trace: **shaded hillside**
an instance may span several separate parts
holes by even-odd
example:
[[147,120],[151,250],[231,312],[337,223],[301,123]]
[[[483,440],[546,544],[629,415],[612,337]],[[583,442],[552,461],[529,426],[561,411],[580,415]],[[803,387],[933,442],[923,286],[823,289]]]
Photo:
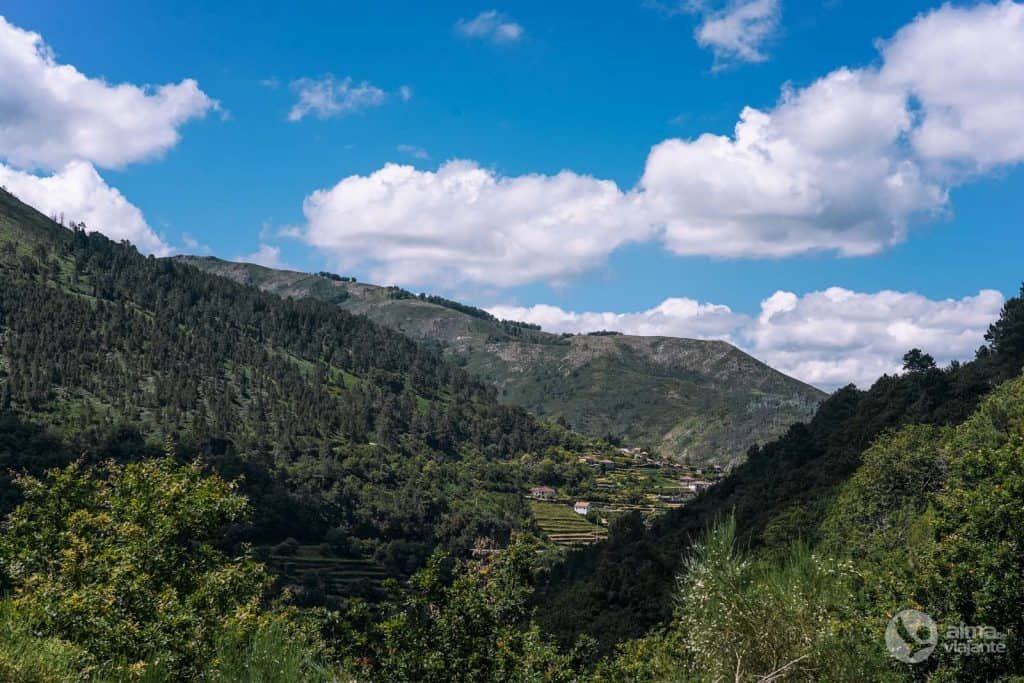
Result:
[[[175,443],[180,458],[200,457],[231,478],[241,475],[255,512],[250,526],[235,533],[268,544],[291,536],[308,543],[326,542],[339,556],[371,558],[399,576],[417,568],[439,544],[461,554],[481,535],[501,541],[529,522],[530,513],[519,492],[531,481],[533,464],[548,457],[547,472],[555,477],[581,467],[565,448],[578,449],[583,440],[560,427],[541,424],[524,410],[499,404],[492,390],[420,343],[322,301],[283,299],[171,261],[148,258],[97,233],[66,229],[0,190],[0,434],[0,467],[40,469],[32,454],[48,449],[47,467],[71,456],[135,458],[161,451],[164,442]],[[8,508],[17,498],[1,479],[0,499]]]
[[750,445],[766,442],[782,434],[790,424],[809,418],[825,394],[774,370],[725,342],[621,335],[554,335],[525,324],[497,320],[485,312],[437,297],[416,296],[402,289],[358,283],[326,274],[313,275],[203,257],[181,257],[184,261],[207,271],[284,296],[321,298],[416,338],[436,342],[466,369],[497,388],[502,401],[524,407],[544,418],[564,418],[574,429],[593,436],[611,436],[651,447],[663,456],[699,464],[736,464]]

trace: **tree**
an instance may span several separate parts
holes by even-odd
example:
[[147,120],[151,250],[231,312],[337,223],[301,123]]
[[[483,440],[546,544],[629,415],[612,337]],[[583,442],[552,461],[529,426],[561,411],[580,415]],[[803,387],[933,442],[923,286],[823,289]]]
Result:
[[237,493],[235,485],[215,476],[207,476],[197,463],[180,467],[169,458],[119,465],[112,462],[91,469],[77,463],[48,473],[42,480],[24,475],[16,481],[25,499],[6,520],[0,540],[0,568],[14,588],[12,604],[37,633],[75,643],[100,660],[117,660],[142,668],[156,660],[164,670],[185,676],[195,673],[210,656],[218,633],[226,626],[255,619],[271,579],[262,567],[247,557],[230,558],[215,546],[226,525],[239,522],[247,513],[247,501]]
[[1024,284],[1022,284],[1020,296],[1007,300],[1004,305],[999,319],[988,328],[985,338],[995,355],[996,363],[1002,373],[1002,379],[1008,379],[1019,374],[1024,363]]
[[424,569],[411,579],[407,593],[391,609],[391,615],[378,627],[382,640],[378,655],[378,669],[371,674],[371,680],[439,682],[485,682],[576,681],[573,665],[580,651],[563,655],[529,620],[527,601],[533,590],[533,575],[538,545],[529,539],[520,538],[504,551],[490,553],[479,561],[462,565],[450,585],[446,580],[446,557],[436,553]]
[[920,349],[914,348],[907,352],[903,357],[903,368],[906,373],[921,373],[936,369],[936,364],[935,359],[929,354],[923,353]]
[[824,525],[827,544],[821,549],[851,558],[863,583],[865,618],[882,623],[903,607],[920,608],[942,625],[962,624],[989,627],[1007,636],[1005,653],[966,658],[942,645],[928,660],[928,670],[938,680],[1001,680],[1024,669],[1020,635],[1024,630],[1024,581],[1019,568],[1024,565],[1024,507],[1024,379],[1017,378],[996,388],[967,421],[955,427],[911,425],[882,437],[865,453],[864,461],[833,504]]
[[1024,458],[1024,379],[1018,379],[999,386],[969,420],[952,432],[941,447],[952,464],[945,487],[934,497],[936,537],[932,572],[921,582],[929,589],[930,607],[947,622],[989,626],[1008,636],[1005,655],[957,659],[950,664],[958,669],[957,680],[998,680],[1024,670],[1024,575],[1020,572],[1024,564]]

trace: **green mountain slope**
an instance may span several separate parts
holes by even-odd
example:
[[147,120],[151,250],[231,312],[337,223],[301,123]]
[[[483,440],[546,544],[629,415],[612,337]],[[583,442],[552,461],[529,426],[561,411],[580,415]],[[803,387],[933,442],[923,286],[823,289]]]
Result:
[[[538,599],[541,623],[570,642],[581,632],[590,633],[607,647],[670,618],[676,577],[692,544],[710,526],[727,517],[734,516],[739,544],[766,556],[782,556],[798,541],[816,545],[823,537],[822,524],[844,485],[862,464],[865,451],[886,434],[909,425],[957,425],[967,419],[995,386],[1020,375],[1024,362],[1024,288],[1019,297],[1008,300],[973,361],[937,368],[930,356],[910,355],[904,374],[882,377],[865,392],[849,385],[830,396],[807,423],[795,424],[780,438],[751,451],[747,459],[713,487],[681,509],[670,512],[646,526],[639,517],[622,515],[612,523],[608,542],[579,551],[556,571]],[[907,475],[903,484],[917,495],[925,493],[926,479]],[[837,546],[848,539],[832,537]]]
[[[293,537],[309,545],[324,542],[340,557],[371,560],[398,576],[415,569],[439,545],[464,554],[480,536],[502,541],[532,517],[520,491],[534,480],[532,467],[542,460],[555,480],[584,468],[575,461],[585,441],[559,426],[542,424],[522,409],[499,404],[492,390],[421,343],[322,301],[283,299],[168,260],[153,259],[95,233],[66,229],[0,190],[0,471],[44,464],[32,456],[46,451],[48,467],[74,457],[132,459],[161,451],[164,441],[174,442],[181,459],[201,458],[232,479],[241,475],[256,516],[238,536],[267,544]],[[0,478],[0,499],[7,508],[16,501],[7,480]]]
[[180,257],[181,261],[213,273],[287,297],[323,299],[415,338],[439,343],[446,353],[473,374],[497,388],[502,401],[524,407],[543,418],[564,418],[574,429],[593,436],[612,436],[650,447],[663,456],[699,464],[737,464],[749,446],[776,438],[792,423],[808,419],[825,395],[815,388],[783,375],[725,342],[621,335],[554,335],[532,326],[497,320],[485,312],[436,297],[417,297],[404,290],[367,284],[204,257]]

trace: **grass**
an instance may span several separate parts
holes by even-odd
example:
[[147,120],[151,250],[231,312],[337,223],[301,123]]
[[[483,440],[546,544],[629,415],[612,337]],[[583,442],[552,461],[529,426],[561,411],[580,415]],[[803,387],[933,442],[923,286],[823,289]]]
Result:
[[25,622],[4,602],[0,602],[0,681],[32,683],[54,683],[79,679],[82,671],[95,664],[88,653],[72,644],[53,638],[39,637],[32,633]]
[[315,649],[282,620],[275,620],[254,634],[229,631],[220,640],[212,670],[207,673],[208,679],[215,682],[248,683],[290,683],[294,681],[321,682],[342,680],[337,674],[331,672],[317,657]]
[[583,545],[595,542],[606,537],[607,533],[604,529],[589,522],[585,517],[574,512],[571,507],[562,504],[531,501],[530,506],[540,528],[548,537],[551,541],[559,545],[572,546]]

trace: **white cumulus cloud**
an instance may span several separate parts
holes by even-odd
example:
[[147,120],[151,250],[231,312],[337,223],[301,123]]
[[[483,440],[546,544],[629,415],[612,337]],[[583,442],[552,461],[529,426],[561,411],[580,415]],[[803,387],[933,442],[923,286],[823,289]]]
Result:
[[940,363],[971,358],[984,339],[988,326],[998,318],[1004,299],[998,291],[987,290],[959,299],[932,300],[918,294],[885,290],[875,293],[861,293],[834,287],[800,296],[780,291],[762,302],[760,315],[742,331],[746,347],[755,355],[774,367],[813,384],[830,388],[853,382],[863,387],[869,385],[882,374],[897,372],[901,367],[903,354],[915,346],[933,355]]
[[39,34],[21,29],[0,17],[0,161],[0,182],[21,199],[49,215],[62,215],[66,223],[81,222],[115,240],[129,240],[144,252],[166,256],[172,249],[147,223],[141,211],[101,177],[95,167],[116,168],[158,157],[180,141],[180,129],[187,121],[221,109],[192,79],[158,86],[111,83],[82,74],[74,65],[61,64]]
[[1024,5],[1007,0],[961,8],[948,5],[920,16],[881,45],[881,65],[857,69],[840,68],[803,88],[786,87],[777,105],[768,110],[745,108],[732,136],[705,134],[693,140],[668,140],[653,148],[641,184],[657,218],[664,222],[666,247],[678,253],[726,256],[782,256],[814,250],[833,250],[846,255],[869,254],[904,240],[915,220],[947,213],[949,191],[975,174],[1024,159]]
[[130,163],[156,157],[177,144],[180,138],[179,128],[190,119],[200,117],[219,106],[192,79],[154,87],[129,84],[111,84],[101,79],[87,77],[73,66],[59,63],[40,35],[17,27],[0,17],[0,158],[22,169],[56,169],[73,160],[85,160],[102,167],[118,168]]
[[428,280],[450,284],[466,281],[512,286],[536,280],[557,280],[597,265],[612,249],[627,242],[647,238],[647,228],[632,197],[623,194],[614,183],[566,171],[558,174],[505,177],[472,162],[455,160],[444,164],[435,172],[417,170],[411,166],[391,164],[367,176],[349,176],[333,187],[313,192],[303,203],[306,224],[296,234],[309,244],[334,254],[347,268],[357,259],[371,263],[375,279],[389,283],[412,284]]
[[460,19],[455,26],[456,32],[465,37],[482,39],[497,43],[506,43],[518,41],[522,38],[524,31],[522,26],[497,10],[489,10],[480,13],[471,20]]
[[349,76],[337,81],[332,74],[318,79],[303,78],[292,81],[291,86],[298,99],[287,116],[289,121],[296,122],[310,115],[320,119],[334,118],[352,114],[382,105],[387,98],[387,92],[365,81],[357,83]]
[[873,71],[840,69],[801,90],[787,89],[776,107],[768,111],[745,108],[732,136],[705,134],[693,140],[668,139],[651,150],[640,185],[654,217],[664,225],[665,246],[676,253],[738,257],[786,256],[816,250],[833,250],[845,255],[870,254],[904,239],[913,218],[941,213],[947,202],[946,186],[927,177],[903,148],[902,140],[914,124],[903,92],[884,85]]
[[904,90],[915,99],[920,120],[911,133],[914,151],[925,160],[966,164],[970,170],[986,170],[997,165],[1024,161],[1024,43],[1024,4],[1004,0],[995,4],[984,3],[965,7],[947,6],[920,17],[900,31],[882,46],[884,62],[879,78],[888,85]]
[[701,21],[694,34],[698,44],[712,50],[717,68],[739,61],[748,62],[761,62],[768,59],[763,46],[778,30],[780,15],[779,0],[731,0],[726,6],[716,9],[706,1],[688,2],[689,11],[701,14]]
[[959,299],[932,300],[915,293],[888,291],[862,293],[835,287],[802,295],[780,291],[762,301],[759,316],[752,317],[732,311],[730,307],[683,298],[668,298],[656,307],[640,312],[574,312],[544,304],[529,307],[497,306],[487,309],[496,316],[539,324],[548,331],[579,333],[600,330],[612,330],[630,334],[730,340],[783,373],[829,390],[853,382],[865,388],[883,374],[899,372],[903,354],[914,346],[932,354],[940,363],[970,358],[983,341],[988,325],[998,318],[1004,299],[998,291],[987,290]]
[[390,165],[369,175],[344,178],[335,187],[315,191],[306,199],[307,223],[293,234],[354,264],[361,248],[378,271],[394,281],[420,285],[458,282],[502,286],[565,278],[595,266],[623,244],[659,239],[674,254],[733,258],[778,258],[823,251],[851,257],[873,254],[906,240],[917,223],[950,215],[950,191],[978,175],[1024,161],[1024,31],[1024,5],[1007,0],[962,8],[946,6],[920,16],[880,45],[881,62],[864,68],[841,67],[802,87],[786,86],[771,108],[744,107],[731,135],[708,133],[689,139],[668,139],[651,148],[639,183],[631,189],[567,170],[555,175],[500,176],[471,161],[459,161],[425,173]]
[[625,313],[599,312],[571,312],[555,306],[542,304],[529,307],[503,306],[489,307],[489,312],[501,319],[518,320],[537,324],[548,331],[580,333],[603,330],[617,331],[635,335],[725,339],[730,340],[737,330],[747,322],[747,316],[734,312],[727,306],[700,302],[687,298],[668,298],[655,307],[641,312]]
[[287,268],[287,264],[282,260],[280,248],[272,245],[261,243],[256,251],[250,254],[237,257],[233,260],[244,263],[250,263],[276,269]]
[[90,163],[85,161],[71,161],[53,175],[40,176],[16,170],[0,163],[0,183],[21,200],[49,216],[64,216],[65,224],[84,222],[90,231],[98,231],[114,240],[129,240],[142,251],[160,256],[168,255],[172,250],[149,226],[138,208],[132,204],[115,188],[108,186]]

